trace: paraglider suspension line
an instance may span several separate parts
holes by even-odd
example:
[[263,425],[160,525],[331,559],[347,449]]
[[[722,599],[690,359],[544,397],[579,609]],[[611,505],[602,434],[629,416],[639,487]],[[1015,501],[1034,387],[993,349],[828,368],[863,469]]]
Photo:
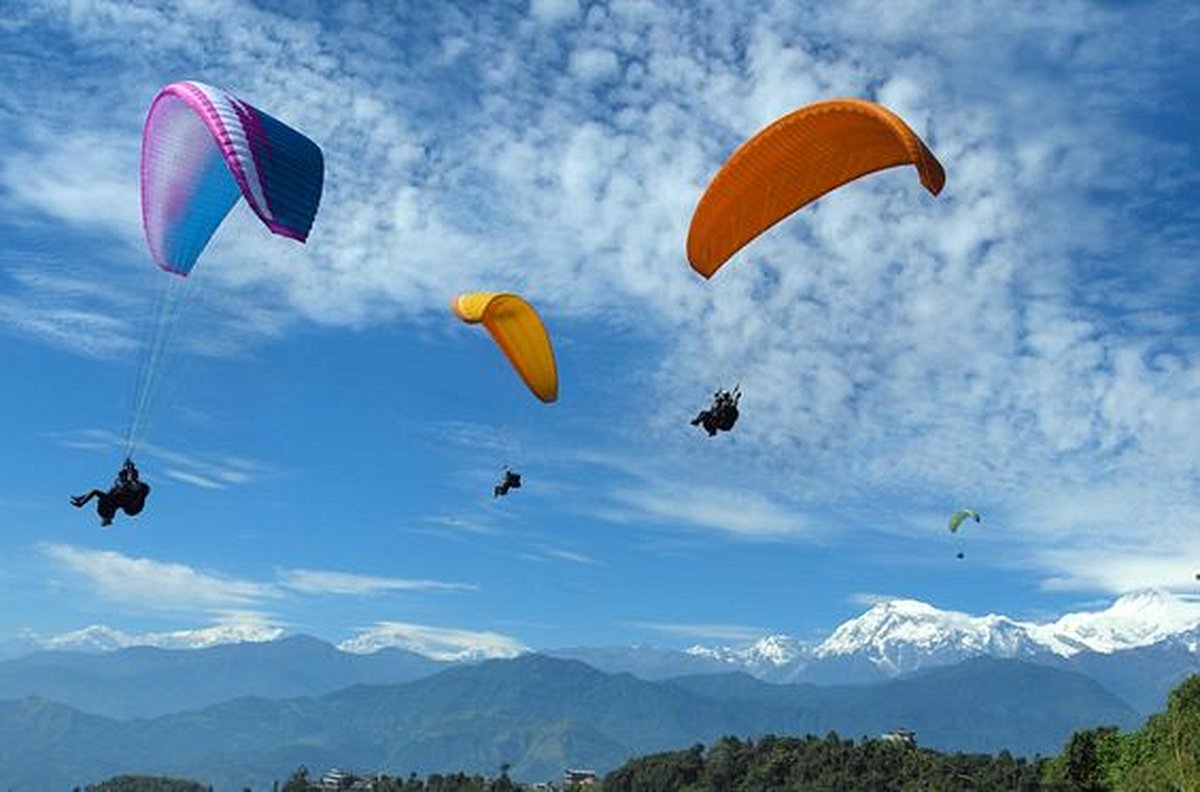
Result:
[[188,289],[187,278],[171,276],[165,289],[160,293],[155,319],[150,336],[141,355],[134,403],[124,441],[124,454],[126,458],[132,458],[137,447],[144,439],[164,362],[185,306]]

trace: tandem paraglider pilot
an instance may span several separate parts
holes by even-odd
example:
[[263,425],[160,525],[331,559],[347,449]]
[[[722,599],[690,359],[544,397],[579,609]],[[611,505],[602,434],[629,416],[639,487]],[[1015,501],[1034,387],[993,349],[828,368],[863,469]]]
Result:
[[150,490],[149,485],[140,480],[138,470],[131,459],[126,459],[112,487],[106,492],[94,489],[84,495],[70,497],[71,504],[80,509],[95,497],[97,501],[97,512],[101,519],[101,526],[110,526],[119,508],[131,517],[139,514],[143,509]]
[[740,400],[740,388],[736,387],[733,391],[719,390],[714,394],[714,400],[712,406],[707,410],[702,410],[690,423],[694,426],[702,426],[710,437],[716,435],[718,431],[731,431],[739,416],[738,404]]
[[506,469],[504,473],[504,477],[503,481],[494,487],[493,496],[494,498],[507,495],[510,489],[517,489],[521,488],[521,475],[510,470]]

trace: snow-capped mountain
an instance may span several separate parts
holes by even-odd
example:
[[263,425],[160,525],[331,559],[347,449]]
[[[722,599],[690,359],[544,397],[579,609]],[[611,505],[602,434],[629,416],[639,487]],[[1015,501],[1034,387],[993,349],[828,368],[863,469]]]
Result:
[[510,659],[531,651],[528,647],[509,637],[496,633],[437,628],[400,622],[380,622],[375,626],[340,642],[337,646],[341,651],[354,654],[372,654],[386,648],[399,648],[437,661],[471,663],[492,659]]
[[1104,611],[1067,614],[1053,623],[1039,628],[1051,640],[1057,639],[1077,644],[1089,650],[1104,653],[1151,645],[1200,627],[1200,603],[1182,599],[1162,590],[1147,590],[1122,596]]
[[706,658],[741,668],[756,669],[768,669],[788,666],[804,659],[807,654],[807,648],[796,639],[782,634],[767,635],[750,646],[741,648],[721,647],[710,648],[697,645],[687,649],[686,653],[692,656]]
[[243,643],[259,643],[273,641],[283,636],[284,630],[277,626],[253,623],[220,624],[198,629],[134,634],[103,625],[93,625],[75,631],[48,637],[31,636],[32,642],[46,649],[89,651],[110,651],[135,646],[150,646],[168,649],[197,649],[226,644]]
[[[647,679],[740,670],[771,682],[856,683],[904,675],[919,670],[981,656],[1101,669],[1108,676],[1136,675],[1140,667],[1167,680],[1192,669],[1200,671],[1200,599],[1179,597],[1165,591],[1149,590],[1124,595],[1105,609],[1072,613],[1047,622],[1023,621],[995,613],[981,616],[941,609],[913,599],[894,599],[877,603],[862,614],[839,625],[824,641],[808,644],[784,634],[771,634],[745,646],[693,646],[685,651],[647,647],[580,647],[547,652],[562,657],[575,657],[611,673],[626,671]],[[511,658],[534,650],[510,637],[494,633],[453,630],[396,622],[383,622],[339,643],[337,649],[350,654],[375,654],[386,648],[401,648],[441,662],[469,663],[492,658]],[[279,627],[255,623],[229,623],[193,630],[132,634],[100,624],[53,637],[29,635],[23,637],[40,648],[103,651],[141,645],[178,649],[193,649],[232,643],[273,641],[283,634]]]
[[976,656],[1038,660],[1068,659],[1083,653],[1107,654],[1157,645],[1170,641],[1186,646],[1192,653],[1200,653],[1200,603],[1157,590],[1125,594],[1105,610],[1071,613],[1049,623],[1019,621],[1003,615],[976,616],[960,612],[943,610],[913,599],[895,599],[877,603],[861,615],[838,626],[827,639],[810,648],[787,636],[771,635],[748,647],[692,647],[687,653],[713,658],[755,675],[776,681],[854,681],[866,678],[899,676],[927,667],[954,663]]
[[[824,641],[813,650],[813,657],[817,660],[855,655],[863,656],[887,675],[898,675],[932,665],[942,665],[981,655],[1007,658],[1030,657],[1051,649],[1049,645],[1033,638],[1026,626],[1005,616],[991,615],[977,617],[957,612],[940,610],[923,602],[902,599],[876,603],[863,615],[842,624]],[[1055,649],[1066,649],[1054,643]]]

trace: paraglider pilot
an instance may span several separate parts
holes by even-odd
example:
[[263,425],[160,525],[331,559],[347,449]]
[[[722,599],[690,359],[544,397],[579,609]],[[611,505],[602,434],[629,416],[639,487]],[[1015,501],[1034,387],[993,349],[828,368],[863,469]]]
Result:
[[740,398],[740,387],[735,387],[734,391],[718,390],[714,395],[714,401],[710,409],[701,411],[690,423],[694,426],[702,426],[711,438],[719,431],[731,431],[739,416],[738,405]]
[[101,519],[101,526],[110,526],[118,508],[130,516],[135,516],[143,510],[150,489],[149,485],[140,480],[138,471],[132,460],[127,458],[108,492],[93,489],[88,494],[71,497],[71,504],[80,509],[95,497],[98,501],[97,512]]
[[503,481],[494,487],[494,498],[504,495],[507,495],[510,489],[517,489],[521,487],[521,475],[506,468]]

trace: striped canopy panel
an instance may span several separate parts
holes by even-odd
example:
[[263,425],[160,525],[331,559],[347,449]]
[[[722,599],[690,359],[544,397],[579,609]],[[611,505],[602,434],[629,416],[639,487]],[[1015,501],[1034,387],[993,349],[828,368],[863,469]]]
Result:
[[225,91],[195,81],[181,81],[163,87],[152,103],[144,128],[141,171],[143,222],[149,248],[156,263],[167,271],[188,276],[206,244],[241,195],[272,232],[304,242],[311,228],[320,200],[323,183],[323,156],[320,148],[306,136]]

